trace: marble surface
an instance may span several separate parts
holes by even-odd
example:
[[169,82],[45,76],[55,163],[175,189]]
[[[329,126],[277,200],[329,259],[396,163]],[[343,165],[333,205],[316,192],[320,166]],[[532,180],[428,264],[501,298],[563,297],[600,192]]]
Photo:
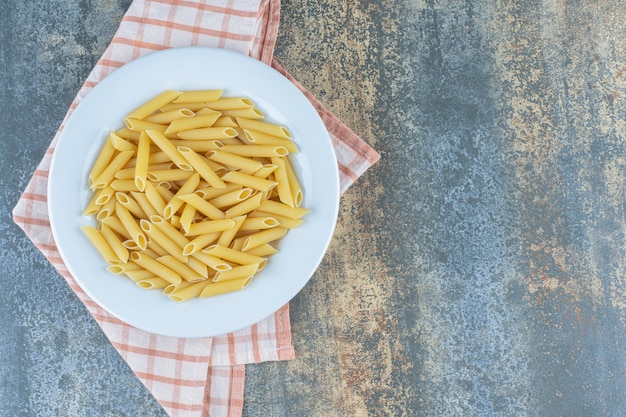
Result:
[[[244,416],[622,416],[626,407],[626,198],[626,4],[622,2],[584,2],[559,0],[506,2],[403,0],[393,2],[284,0],[275,57],[306,87],[381,154],[382,159],[343,196],[337,230],[325,260],[311,281],[290,304],[296,360],[247,366]],[[138,381],[61,278],[11,221],[10,212],[48,145],[75,94],[114,33],[130,0],[112,0],[27,2],[8,0],[0,3],[0,83],[1,169],[0,276],[4,296],[0,306],[0,416],[166,416],[163,410]]]

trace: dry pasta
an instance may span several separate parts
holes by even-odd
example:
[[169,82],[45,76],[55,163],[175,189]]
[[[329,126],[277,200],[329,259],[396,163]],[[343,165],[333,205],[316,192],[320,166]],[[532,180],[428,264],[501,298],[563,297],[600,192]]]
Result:
[[96,218],[97,227],[82,226],[83,232],[108,264],[107,271],[133,281],[141,289],[158,289],[172,300],[180,302],[196,298],[204,298],[245,288],[266,265],[270,256],[278,252],[276,244],[289,230],[298,226],[309,210],[302,207],[303,191],[288,155],[298,151],[288,128],[267,121],[262,111],[248,97],[222,97],[223,90],[176,91],[167,90],[135,109],[120,121],[122,128],[110,133],[89,171],[87,181],[93,193],[82,214]]

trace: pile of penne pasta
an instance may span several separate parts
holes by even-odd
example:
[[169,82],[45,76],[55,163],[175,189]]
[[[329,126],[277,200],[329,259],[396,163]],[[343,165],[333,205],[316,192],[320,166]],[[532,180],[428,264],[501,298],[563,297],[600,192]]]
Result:
[[141,288],[162,290],[170,299],[177,301],[208,297],[245,288],[256,274],[265,267],[268,257],[277,252],[275,243],[291,229],[301,224],[308,209],[301,207],[303,192],[288,155],[298,151],[289,131],[285,127],[266,121],[263,113],[247,97],[224,97],[221,90],[173,91],[168,89],[124,117],[124,128],[110,133],[90,170],[88,180],[93,196],[84,211],[84,215],[95,216],[97,227],[83,226],[82,230],[109,265],[107,269],[114,274],[128,276]]

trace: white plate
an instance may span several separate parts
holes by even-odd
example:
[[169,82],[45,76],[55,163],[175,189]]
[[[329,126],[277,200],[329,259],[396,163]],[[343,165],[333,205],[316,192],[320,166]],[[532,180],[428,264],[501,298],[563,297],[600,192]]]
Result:
[[[326,251],[334,230],[338,211],[339,190],[338,169],[333,147],[327,131],[319,116],[309,101],[291,82],[267,65],[239,53],[213,48],[190,47],[164,50],[140,58],[118,69],[102,81],[82,100],[69,119],[58,141],[49,176],[49,212],[53,234],[62,257],[76,281],[92,299],[110,313],[130,325],[157,334],[179,337],[204,337],[220,335],[240,329],[266,318],[292,299],[304,286],[316,270]],[[312,210],[300,227],[292,230],[279,242],[279,252],[271,257],[267,265],[245,290],[204,299],[195,299],[185,303],[171,301],[157,290],[142,290],[124,276],[116,276],[105,270],[106,264],[81,231],[80,225],[96,223],[91,217],[81,215],[91,195],[87,182],[87,174],[108,133],[123,127],[123,117],[134,108],[166,89],[190,90],[211,88],[224,89],[224,96],[244,95],[254,100],[271,121],[285,125],[291,132],[300,150],[294,160],[304,191],[303,206]]]

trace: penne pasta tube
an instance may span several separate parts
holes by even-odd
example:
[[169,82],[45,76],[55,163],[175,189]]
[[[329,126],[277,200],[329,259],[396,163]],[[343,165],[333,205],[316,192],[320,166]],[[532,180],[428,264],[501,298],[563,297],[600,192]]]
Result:
[[172,103],[184,103],[207,102],[213,102],[219,99],[223,95],[223,90],[216,89],[214,90],[200,90],[186,91],[179,95],[176,99],[172,100]]
[[260,206],[262,197],[263,197],[261,193],[258,193],[246,200],[230,208],[225,211],[225,218],[232,218],[244,215],[251,212],[256,209]]
[[203,102],[196,102],[176,103],[172,102],[167,104],[166,104],[159,109],[159,112],[167,112],[175,110],[186,109],[196,112],[206,108],[206,104]]
[[199,251],[194,253],[190,256],[197,259],[206,265],[210,268],[216,271],[225,271],[231,269],[232,267],[230,264],[221,259],[211,255]]
[[164,181],[178,181],[185,180],[191,177],[195,173],[191,171],[187,171],[179,169],[164,169],[160,170],[151,170],[147,172],[147,178],[151,181],[155,182]]
[[286,147],[278,145],[224,145],[220,150],[224,152],[246,157],[282,157],[290,154]]
[[284,158],[285,166],[287,173],[288,180],[295,207],[300,207],[303,201],[303,194],[302,187],[291,162],[288,158]]
[[186,204],[183,209],[182,213],[179,220],[183,231],[187,232],[194,219],[197,212],[196,208],[192,205]]
[[266,243],[269,243],[273,241],[281,238],[287,233],[288,229],[283,227],[276,227],[264,230],[253,234],[245,238],[241,249],[244,251],[248,250]]
[[241,117],[249,119],[262,119],[266,116],[257,108],[248,108],[244,109],[231,109],[222,111],[222,115],[230,117]]
[[187,265],[197,273],[203,277],[208,279],[208,270],[209,268],[203,263],[199,260],[195,258],[191,257],[189,257]]
[[174,139],[170,139],[170,141],[175,147],[182,146],[189,148],[195,151],[200,153],[207,152],[213,150],[219,150],[223,144],[220,140],[190,140]]
[[157,261],[166,266],[172,270],[177,273],[185,280],[191,282],[204,281],[206,278],[197,273],[187,265],[181,262],[171,255],[167,255],[157,258]]
[[107,226],[113,230],[125,240],[131,239],[131,237],[127,230],[116,216],[110,216],[106,218],[100,223]]
[[110,184],[112,188],[116,191],[120,192],[124,192],[139,191],[133,179],[126,179],[128,180],[120,179],[114,179]]
[[104,188],[112,182],[114,178],[115,173],[122,168],[130,159],[134,155],[134,151],[124,151],[117,154],[97,177],[93,182],[91,186],[92,190]]
[[219,177],[202,156],[191,149],[187,147],[178,147],[177,150],[199,174],[206,181],[213,187],[218,188],[225,188],[226,186],[223,180]]
[[129,258],[129,253],[127,249],[122,245],[122,242],[112,229],[111,229],[105,225],[101,225],[100,231],[105,240],[109,246],[113,251],[121,263],[127,263]]
[[90,226],[81,226],[81,229],[88,239],[106,262],[111,264],[120,263],[119,259],[113,250],[109,245],[103,235],[96,229]]
[[173,256],[178,260],[182,262],[187,262],[188,258],[182,254],[182,248],[177,245],[172,239],[158,228],[153,225],[150,221],[143,219],[140,222],[140,226],[143,231],[147,234],[151,241],[153,241],[165,250],[169,254]]
[[234,223],[233,227],[222,232],[216,243],[221,246],[228,247],[236,235],[243,222],[246,218],[246,215],[239,216],[232,218]]
[[172,241],[178,246],[182,248],[190,242],[179,229],[174,226],[163,219],[163,217],[156,215],[154,215],[149,217],[151,223],[157,227],[164,234]]
[[116,201],[129,211],[134,217],[141,218],[146,217],[146,215],[140,206],[132,197],[127,194],[123,192],[116,192],[115,197],[116,197]]
[[152,272],[147,270],[140,266],[131,262],[130,264],[137,265],[140,269],[136,270],[132,270],[126,271],[123,273],[126,275],[131,279],[136,282],[140,280],[147,279],[154,277],[156,275]]
[[138,265],[131,262],[126,263],[114,264],[109,265],[106,269],[110,272],[114,274],[119,275],[124,274],[131,271],[143,271],[143,269]]
[[173,121],[177,119],[186,118],[190,118],[195,116],[195,112],[187,108],[183,108],[173,109],[168,111],[155,113],[143,119],[146,121],[154,123],[163,124],[169,124]]
[[253,194],[253,190],[250,188],[244,188],[237,190],[226,193],[211,199],[209,201],[211,204],[220,209],[226,207],[232,206],[241,202],[249,198]]
[[189,256],[200,251],[207,246],[216,242],[219,237],[220,237],[221,233],[217,232],[211,232],[213,233],[199,235],[189,242],[183,249],[183,255]]
[[155,123],[147,122],[143,120],[132,118],[127,117],[123,119],[126,126],[129,130],[138,132],[150,130],[159,132],[164,133],[167,128],[167,125]]
[[141,250],[147,249],[147,238],[130,212],[120,204],[116,202],[115,209],[115,213],[117,217],[127,231],[131,238],[137,245]]
[[[195,208],[195,210],[200,212],[206,216],[210,219],[215,220],[223,219],[225,216],[224,212],[217,208],[207,201],[203,199],[198,195],[194,193],[178,196],[177,197],[189,205]],[[181,220],[182,223],[182,217]]]
[[174,100],[182,94],[182,92],[173,90],[167,90],[162,92],[145,103],[128,113],[127,117],[137,119],[143,119],[161,108],[161,107]]
[[262,202],[259,206],[259,210],[269,213],[276,214],[291,218],[298,219],[310,212],[310,209],[300,208],[295,208],[279,202],[269,200]]
[[139,205],[147,217],[154,215],[158,215],[157,211],[152,205],[148,199],[145,193],[136,192],[132,190],[130,193],[132,197]]
[[266,191],[276,186],[277,182],[264,179],[256,177],[252,175],[246,174],[236,171],[230,171],[222,176],[222,181],[230,182],[261,191]]
[[[217,232],[221,232],[229,229],[233,227],[236,223],[231,219],[221,219],[217,220],[209,220],[191,224],[188,231],[184,234],[187,236],[194,236],[210,234]],[[217,236],[215,239],[217,240]]]
[[116,153],[116,150],[113,146],[109,135],[106,140],[92,167],[88,176],[88,181],[90,188],[94,189],[93,184],[97,178],[104,170],[110,163]]
[[127,140],[120,137],[115,133],[111,131],[110,138],[111,136],[111,141],[115,149],[121,152],[124,151],[129,151],[127,150],[136,151],[138,146],[132,143]]
[[166,280],[162,278],[154,276],[154,277],[145,278],[140,280],[136,281],[136,285],[144,289],[163,289],[172,284]]
[[181,139],[188,140],[206,140],[221,139],[232,138],[237,136],[238,132],[234,128],[228,127],[204,127],[206,128],[201,128],[179,131],[175,134]]
[[246,97],[223,97],[211,102],[206,104],[207,107],[213,110],[217,111],[248,108],[254,107],[254,102]]
[[237,155],[219,150],[212,150],[207,152],[207,157],[211,160],[218,162],[225,165],[237,168],[254,172],[258,170],[263,167],[262,163],[256,160],[238,155]]
[[144,191],[147,179],[148,169],[150,161],[150,139],[145,132],[142,131],[140,135],[137,151],[136,164],[134,168],[134,181],[135,185],[140,191]]
[[193,193],[198,186],[200,181],[200,177],[198,173],[194,173],[180,188],[172,199],[167,203],[164,211],[164,215],[165,219],[170,219],[182,206],[184,202],[178,198],[178,196]]
[[94,194],[92,198],[83,211],[83,215],[94,215],[99,212],[103,205],[109,202],[114,191],[110,185],[106,187],[99,190]]
[[273,213],[269,213],[258,210],[256,210],[248,215],[251,217],[271,217],[275,219],[278,223],[278,225],[289,229],[295,228],[299,226],[303,223],[303,219],[296,219],[283,216]]
[[211,127],[222,114],[219,112],[210,112],[206,113],[198,114],[192,117],[180,118],[171,121],[164,133],[168,134],[195,129]]
[[147,182],[145,189],[145,195],[150,204],[154,209],[158,215],[163,215],[165,209],[166,203],[156,188],[151,182]]
[[194,284],[190,282],[183,280],[178,284],[171,284],[164,288],[162,293],[169,296],[172,293],[177,290],[181,290],[185,288]]
[[234,191],[241,190],[243,187],[237,184],[227,184],[225,188],[216,188],[208,186],[204,188],[199,188],[194,192],[206,200],[209,201],[215,198]]
[[223,294],[243,289],[248,286],[252,279],[250,276],[246,278],[238,279],[219,282],[213,282],[206,285],[201,293],[199,297],[204,298]]
[[284,160],[284,158],[272,157],[271,159],[272,163],[278,167],[274,173],[275,178],[278,183],[276,189],[278,193],[278,196],[281,202],[291,207],[295,207],[294,199],[292,195],[287,172]]
[[203,248],[203,252],[217,257],[227,261],[241,265],[249,264],[264,265],[267,259],[247,253],[222,246],[218,245],[211,245],[204,249]]
[[253,176],[264,179],[268,177],[276,170],[277,166],[273,164],[264,164],[260,169],[253,173]]
[[137,141],[139,140],[140,132],[136,131],[133,131],[125,127],[121,129],[120,129],[115,132],[119,137],[129,140],[133,140]]
[[293,140],[274,136],[265,133],[247,129],[243,129],[244,134],[246,139],[251,143],[258,145],[269,145],[282,146],[286,148],[290,153],[298,152],[298,148]]
[[239,117],[236,120],[239,126],[244,129],[252,130],[257,131],[281,138],[291,139],[291,135],[289,131],[286,127],[271,123]]
[[279,226],[281,224],[275,218],[267,216],[268,217],[250,217],[245,220],[241,226],[239,230],[242,231],[248,231],[268,229]]
[[212,126],[215,127],[237,127],[237,123],[235,122],[234,118],[225,116],[220,116],[215,122]]
[[215,275],[212,280],[214,282],[222,282],[232,280],[238,280],[248,278],[252,278],[256,273],[258,269],[258,264],[251,264],[249,265],[244,265],[235,267],[230,270],[226,271],[218,271]]
[[173,284],[178,284],[182,281],[182,277],[178,274],[172,270],[151,257],[147,256],[143,253],[139,252],[132,252],[130,256],[131,260],[141,266],[145,269],[151,272],[156,276],[166,280]]
[[181,169],[189,171],[193,171],[193,168],[187,161],[178,151],[177,149],[164,134],[156,130],[146,130],[146,133],[155,144],[169,157],[171,161],[175,164]]
[[278,252],[278,250],[274,247],[268,243],[266,243],[246,251],[245,253],[247,253],[258,256],[263,257],[268,257]]
[[101,222],[105,219],[113,215],[113,214],[115,210],[115,203],[116,203],[114,199],[110,199],[105,205],[99,206],[100,208],[96,214],[95,216],[97,221]]
[[209,282],[197,282],[183,288],[177,288],[168,295],[171,300],[178,302],[184,302],[194,298],[198,298],[208,283]]

